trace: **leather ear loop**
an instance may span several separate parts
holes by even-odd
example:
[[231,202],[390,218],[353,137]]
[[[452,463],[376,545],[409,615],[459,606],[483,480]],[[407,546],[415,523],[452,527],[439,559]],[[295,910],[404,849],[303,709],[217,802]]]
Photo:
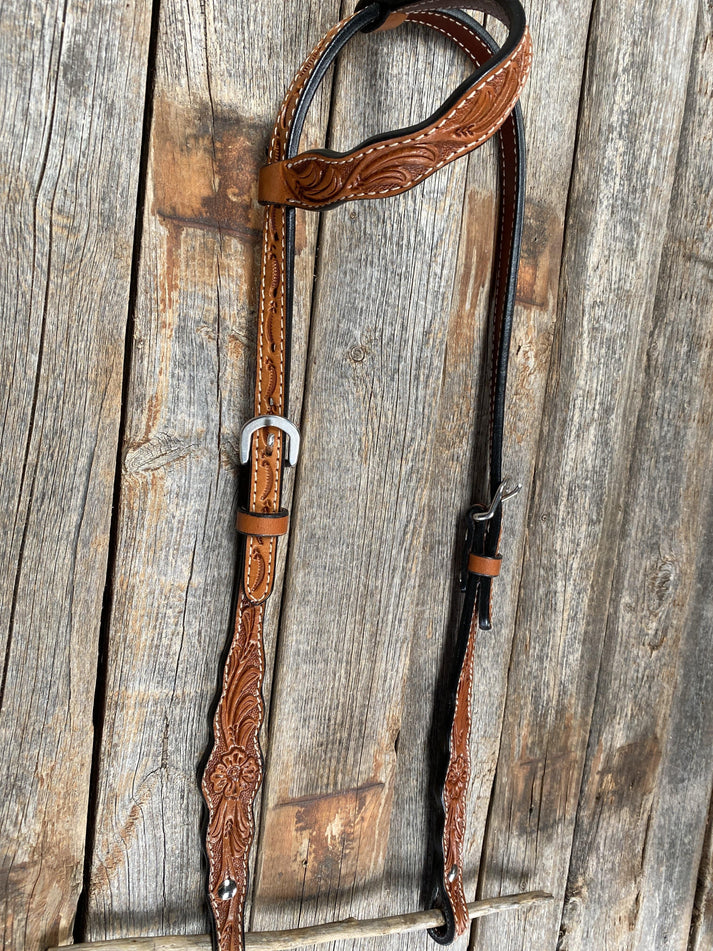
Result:
[[[436,112],[419,124],[370,137],[348,152],[340,153],[327,149],[316,149],[296,156],[297,144],[306,113],[317,86],[339,50],[358,29],[367,29],[380,21],[381,4],[373,3],[363,8],[334,38],[321,55],[299,96],[290,131],[290,141],[285,155],[272,161],[260,170],[258,198],[262,203],[315,209],[332,207],[343,201],[363,197],[381,197],[407,190],[448,162],[481,144],[497,130],[511,110],[529,70],[530,44],[524,14],[518,0],[506,0],[503,10],[489,0],[475,0],[471,5],[488,12],[493,12],[510,27],[508,37],[501,49],[490,47],[492,55],[463,82]],[[451,0],[430,3],[422,1],[416,4],[402,5],[405,10],[434,11],[436,7],[459,5]],[[367,16],[367,24],[356,23],[360,16]],[[406,13],[405,18],[417,19],[419,15]],[[380,183],[369,188],[368,180]]]

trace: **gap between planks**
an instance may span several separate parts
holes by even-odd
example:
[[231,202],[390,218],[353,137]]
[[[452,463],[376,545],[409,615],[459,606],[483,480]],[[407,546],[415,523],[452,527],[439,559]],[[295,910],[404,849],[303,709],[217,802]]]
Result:
[[[438,908],[381,918],[360,920],[352,918],[331,923],[295,929],[270,932],[248,932],[245,936],[245,951],[282,951],[339,940],[374,937],[417,931],[444,925],[444,916]],[[162,936],[117,939],[73,945],[74,949],[85,949],[113,951],[211,951],[212,944],[210,935]],[[468,904],[469,919],[473,919],[552,901],[554,896],[544,891],[533,891],[519,894],[476,901]],[[55,947],[48,951],[61,951]]]

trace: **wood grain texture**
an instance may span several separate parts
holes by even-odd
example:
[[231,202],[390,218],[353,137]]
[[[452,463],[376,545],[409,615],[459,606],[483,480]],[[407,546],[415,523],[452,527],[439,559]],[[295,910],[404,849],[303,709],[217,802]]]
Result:
[[151,5],[144,3],[69,3],[5,3],[0,12],[0,98],[3,120],[0,130],[0,187],[3,198],[3,222],[0,237],[1,410],[0,449],[0,658],[0,896],[2,947],[30,951],[69,940],[81,882],[92,747],[92,713],[121,401],[123,355],[128,303]]
[[628,475],[613,587],[577,818],[561,933],[562,951],[589,948],[595,943],[623,949],[686,948],[712,777],[709,752],[713,741],[713,657],[709,648],[712,617],[710,548],[713,529],[711,502],[713,450],[709,436],[713,422],[713,329],[710,318],[713,296],[709,278],[712,257],[713,171],[706,117],[710,112],[711,56],[711,13],[701,5],[670,211],[644,372],[644,397],[638,414],[635,449]]
[[[680,64],[689,60],[696,11],[689,5],[676,8],[676,16],[662,15],[643,4],[625,2],[593,8],[572,186],[569,202],[558,316],[527,526],[524,569],[518,597],[516,634],[509,673],[507,699],[480,886],[481,895],[544,882],[558,897],[564,891],[608,612],[617,610],[616,594],[628,570],[639,571],[638,559],[630,565],[618,556],[626,503],[631,501],[632,448],[638,438],[637,417],[646,383],[646,353],[651,332],[654,298],[685,97],[686,75]],[[494,929],[486,923],[475,928],[479,948],[555,947],[561,935],[558,906]],[[598,943],[610,910],[605,903],[596,909]],[[601,756],[616,757],[615,736],[608,736]],[[679,55],[668,70],[662,65],[674,41]],[[636,820],[622,809],[621,821],[632,835]],[[638,792],[643,797],[646,780],[634,770]],[[656,499],[669,488],[660,484],[649,498]]]
[[[106,705],[96,793],[97,825],[93,851],[86,938],[206,930],[198,766],[209,740],[208,715],[218,679],[221,652],[232,627],[232,601],[236,575],[237,536],[234,530],[240,425],[252,415],[257,265],[261,212],[255,201],[257,177],[280,100],[310,41],[334,21],[334,6],[314,7],[311,19],[300,5],[276,2],[257,5],[174,1],[160,4],[148,176],[122,462],[117,551],[107,655]],[[310,295],[314,233],[298,232],[297,339],[304,338]],[[268,670],[272,662],[279,595],[268,609]],[[299,415],[302,369],[296,355],[291,413]],[[326,123],[325,98],[317,102],[314,119]]]
[[[711,512],[711,5],[691,0],[661,10],[639,0],[532,2],[526,7],[536,49],[524,103],[529,156],[526,219],[506,417],[505,468],[527,487],[505,510],[502,575],[496,581],[493,630],[477,639],[466,868],[468,898],[540,887],[555,890],[557,902],[476,926],[474,938],[482,949],[713,950],[711,835],[703,830],[712,799]],[[289,415],[304,433],[290,541],[280,541],[278,584],[267,608],[267,771],[252,929],[406,912],[425,905],[428,746],[435,685],[448,650],[461,512],[480,487],[483,472],[485,323],[495,212],[495,149],[487,146],[405,196],[297,218],[298,271]],[[257,170],[281,99],[304,55],[339,15],[338,4],[161,0],[155,54],[148,169],[121,462],[97,787],[90,796],[97,815],[84,939],[205,931],[198,778],[236,578],[236,433],[252,409],[258,235]],[[69,941],[81,877],[92,738],[91,714],[116,452],[150,18],[149,4],[8,4],[0,12],[0,180],[6,199],[0,265],[3,399],[1,545],[0,880],[5,946],[32,950]],[[331,144],[336,149],[428,113],[468,70],[461,54],[424,28],[357,38],[311,112],[302,148]],[[360,940],[359,951],[422,947],[422,934]],[[145,947],[206,947],[200,936],[149,940]]]
[[689,951],[710,951],[713,947],[713,811],[709,807],[708,820],[705,832],[703,848],[699,865],[689,941]]
[[[424,931],[428,928],[443,926],[444,914],[436,908],[376,919],[349,919],[316,926],[271,932],[248,932],[245,936],[246,951],[282,951],[353,938],[378,937]],[[186,951],[211,951],[211,935],[194,935],[119,939],[74,945],[83,951]],[[533,892],[468,903],[467,912],[471,919],[497,914],[551,901],[554,897],[544,892]]]

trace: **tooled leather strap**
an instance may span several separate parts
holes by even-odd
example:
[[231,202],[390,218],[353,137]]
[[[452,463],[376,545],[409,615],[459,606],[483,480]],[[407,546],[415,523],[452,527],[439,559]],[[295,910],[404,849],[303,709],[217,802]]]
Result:
[[[296,459],[299,434],[286,419],[294,248],[294,206],[320,208],[361,197],[378,179],[379,195],[394,194],[413,186],[447,162],[476,147],[500,129],[501,175],[501,218],[495,264],[492,327],[493,370],[491,404],[490,465],[491,488],[499,482],[507,348],[519,248],[523,158],[521,120],[516,102],[530,66],[530,40],[518,0],[482,1],[472,4],[505,20],[511,31],[500,51],[481,28],[462,13],[433,11],[434,3],[361,3],[356,12],[329,31],[304,63],[286,94],[270,144],[268,170],[261,177],[261,200],[267,204],[264,221],[259,304],[255,419],[246,426],[247,439],[240,452],[250,464],[249,504],[238,514],[238,528],[247,538],[234,636],[223,674],[222,689],[213,722],[214,744],[204,771],[202,787],[207,806],[208,890],[219,951],[239,951],[243,946],[243,911],[248,881],[247,864],[254,831],[253,802],[263,776],[258,736],[264,713],[261,692],[264,669],[262,630],[264,603],[274,583],[277,536],[286,532],[287,512],[280,508],[281,476],[287,450],[292,464]],[[321,170],[308,180],[316,183],[311,191],[297,164],[285,178],[286,164],[304,158],[296,154],[306,111],[327,68],[351,35],[382,25],[389,27],[405,19],[424,23],[453,38],[479,67],[435,115],[420,125],[369,141],[342,157],[325,151],[305,154]],[[467,759],[474,644],[478,603],[481,627],[490,627],[490,581],[497,572],[500,505],[489,522],[473,522],[468,534],[469,567],[456,652],[454,686],[447,699],[449,729],[441,796],[442,811],[436,900],[446,916],[446,926],[430,933],[445,944],[467,927],[461,857],[463,842]],[[272,191],[271,181],[301,182],[298,191]],[[348,168],[341,187],[334,191],[334,167]],[[332,181],[325,201],[324,177]],[[371,185],[359,184],[368,170]],[[440,0],[438,7],[456,6]]]
[[[514,13],[508,19],[512,29],[509,40],[497,56],[492,57],[485,67],[472,75],[434,115],[424,122],[398,133],[373,137],[346,154],[325,150],[313,150],[292,158],[273,160],[261,169],[259,183],[259,201],[317,210],[360,198],[387,197],[408,190],[446,164],[476,148],[497,132],[517,101],[527,76],[531,55],[530,37],[523,21]],[[404,11],[427,10],[436,4],[416,3],[402,6]],[[403,12],[395,15],[400,23],[405,19],[418,19],[418,14]],[[519,26],[522,32],[515,43],[514,36]],[[458,5],[439,2],[438,7]],[[492,4],[474,4],[494,9]]]

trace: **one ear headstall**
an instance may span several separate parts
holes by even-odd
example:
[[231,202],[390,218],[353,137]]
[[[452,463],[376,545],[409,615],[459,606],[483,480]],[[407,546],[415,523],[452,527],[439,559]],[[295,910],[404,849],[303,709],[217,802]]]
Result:
[[[241,442],[241,461],[250,465],[249,494],[238,515],[237,528],[246,541],[233,639],[224,668],[221,693],[213,721],[214,742],[201,782],[207,808],[208,891],[219,951],[243,951],[243,909],[248,885],[248,860],[254,833],[253,803],[264,772],[258,737],[263,718],[264,655],[262,629],[265,603],[274,585],[277,539],[288,531],[288,512],[281,507],[282,467],[298,463],[299,433],[287,416],[288,368],[293,289],[295,209],[322,210],[356,199],[387,197],[408,190],[444,166],[498,134],[500,158],[499,222],[495,251],[490,317],[491,361],[489,455],[490,498],[469,508],[461,583],[463,598],[453,660],[452,689],[444,699],[444,767],[440,781],[439,837],[433,854],[437,875],[433,904],[443,911],[445,926],[429,931],[434,940],[446,944],[465,931],[469,922],[463,886],[463,855],[475,636],[478,628],[491,628],[491,581],[499,574],[502,503],[520,488],[502,479],[501,462],[507,364],[522,226],[524,193],[524,134],[518,101],[531,65],[531,41],[519,0],[469,0],[469,5],[504,22],[509,33],[499,48],[486,31],[447,0],[360,2],[353,14],[335,25],[318,43],[295,77],[282,104],[270,143],[268,163],[260,171],[259,200],[265,205],[259,299],[254,417],[244,426]],[[406,21],[426,25],[454,40],[471,58],[475,69],[434,114],[418,125],[374,137],[343,154],[325,149],[297,153],[307,109],[325,72],[346,42],[357,33],[397,26]]]

